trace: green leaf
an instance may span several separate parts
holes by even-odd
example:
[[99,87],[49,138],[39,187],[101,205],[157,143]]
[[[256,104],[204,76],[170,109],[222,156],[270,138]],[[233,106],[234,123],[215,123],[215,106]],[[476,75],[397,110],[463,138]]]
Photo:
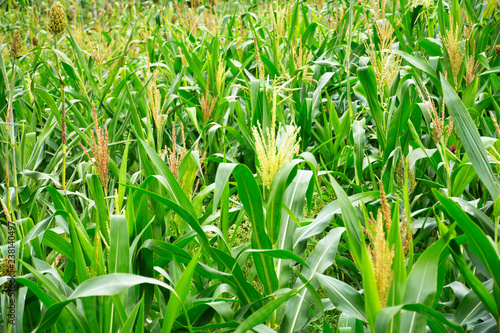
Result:
[[276,249],[277,250],[271,249],[249,249],[244,252],[259,253],[275,258],[284,259],[288,259],[293,260],[302,265],[306,267],[310,266],[301,258],[292,252],[288,250]]
[[453,197],[458,197],[462,194],[466,187],[473,179],[477,174],[472,164],[468,163],[454,169],[451,178],[452,189],[451,193]]
[[373,115],[375,122],[377,126],[377,137],[382,150],[385,150],[386,143],[385,130],[385,124],[381,106],[378,100],[378,94],[377,83],[375,73],[372,67],[363,66],[357,69],[357,75],[365,93],[366,98],[370,107],[370,110]]
[[417,69],[418,69],[423,71],[430,76],[431,80],[439,87],[440,83],[437,75],[433,68],[423,60],[400,50],[394,50],[395,53],[401,56],[412,65]]
[[[302,276],[305,281],[311,281],[309,286],[315,289],[319,286],[315,278],[325,271],[329,267],[333,264],[337,251],[338,244],[345,229],[341,227],[333,229],[322,239],[318,243],[307,259],[307,266],[302,269]],[[307,321],[308,317],[308,312],[307,307],[311,300],[311,296],[309,290],[302,290],[299,294],[292,298],[288,303],[284,319],[281,326],[281,333],[291,332],[295,332],[303,328]],[[295,287],[301,282],[297,280]]]
[[282,204],[285,190],[289,182],[289,178],[294,176],[295,167],[303,160],[296,159],[287,163],[280,168],[272,181],[271,190],[266,208],[266,228],[272,244],[275,244],[278,239],[280,232],[282,217]]
[[488,157],[481,140],[478,130],[465,106],[454,90],[449,84],[444,77],[440,77],[445,100],[448,111],[453,119],[457,131],[469,158],[476,171],[478,176],[486,187],[494,200],[498,197],[499,191],[499,184],[490,166]]
[[[453,218],[464,232],[467,238],[469,246],[472,252],[481,262],[494,280],[494,289],[500,296],[500,259],[497,250],[492,243],[491,239],[487,237],[483,231],[473,222],[470,219],[464,211],[451,199],[446,197],[434,189],[433,192],[441,203],[443,208],[447,215]],[[493,313],[497,313],[498,309],[498,299],[497,301],[497,306],[496,310],[489,302],[485,303]]]
[[243,333],[253,328],[264,321],[271,316],[274,311],[282,304],[298,293],[305,285],[300,287],[292,290],[280,296],[274,300],[268,303],[252,314],[237,327],[234,333]]
[[344,191],[333,177],[329,174],[330,182],[334,189],[338,199],[340,208],[342,213],[342,217],[346,228],[351,250],[353,254],[354,258],[357,263],[361,263],[361,257],[362,245],[364,248],[364,242],[363,240],[361,223],[354,209],[352,204]]
[[[386,333],[389,326],[391,320],[399,311],[404,310],[411,311],[418,314],[423,317],[428,317],[432,318],[436,320],[440,323],[444,324],[456,331],[461,333],[465,333],[462,327],[457,324],[450,321],[441,313],[435,310],[428,306],[418,303],[407,303],[407,304],[390,307],[383,308],[377,317],[377,320],[375,332],[378,333]],[[403,332],[412,332],[410,331],[400,331]]]
[[118,208],[118,212],[120,212],[122,207],[123,202],[125,193],[125,186],[122,184],[126,184],[127,176],[127,166],[128,154],[130,138],[130,134],[127,139],[127,141],[122,157],[122,162],[120,166],[119,180],[118,191],[118,202],[115,202],[115,204]]
[[339,280],[329,276],[321,274],[316,274],[316,276],[328,296],[337,309],[347,314],[364,322],[368,322],[365,311],[365,302],[362,297],[361,294],[349,285]]
[[[238,194],[248,216],[253,228],[252,237],[252,247],[256,249],[272,249],[272,244],[266,232],[262,198],[260,194],[260,190],[254,177],[246,165],[237,165],[233,167],[233,174],[237,182]],[[270,294],[278,289],[278,280],[272,258],[259,254],[254,254],[254,258],[256,265],[258,275],[262,282],[267,293]]]
[[363,178],[362,176],[363,170],[363,164],[365,144],[365,132],[364,128],[365,124],[365,119],[359,120],[354,121],[352,126],[354,143],[355,145],[354,149],[355,169],[357,179],[358,183],[361,183]]
[[93,296],[108,296],[117,294],[133,286],[141,284],[146,284],[157,285],[167,289],[176,294],[175,289],[161,281],[156,279],[137,275],[120,273],[112,273],[103,276],[99,276],[85,281],[78,286],[69,296],[68,299],[74,299]]
[[[408,277],[405,294],[403,299],[403,303],[419,303],[431,307],[433,304],[437,290],[438,268],[441,253],[445,248],[451,235],[451,229],[444,237],[440,239],[425,250],[419,258],[417,262],[412,269]],[[409,333],[422,331],[426,327],[427,318],[416,312],[403,312],[401,319],[401,330]]]
[[201,252],[201,247],[193,257],[181,276],[175,287],[175,293],[179,296],[170,298],[165,311],[166,315],[163,322],[162,333],[170,333],[176,318],[177,318],[177,314],[182,307],[182,304],[186,298],[189,293],[194,271],[197,264],[198,258]]
[[[464,257],[458,245],[455,240],[452,240],[449,246],[457,267],[467,283],[471,287],[476,300],[481,300],[483,308],[486,308],[494,317],[498,317],[498,310],[493,296],[483,283],[480,281],[468,267]],[[466,321],[469,316],[471,311],[465,315],[463,309],[464,305],[457,307],[456,320],[460,323]],[[475,308],[479,307],[479,303],[476,302]],[[465,303],[465,297],[461,304]],[[494,283],[488,283],[492,286]],[[458,309],[462,310],[458,313]]]
[[129,248],[128,235],[127,222],[125,216],[121,215],[111,215],[110,238],[110,250],[108,258],[109,272],[112,273],[129,273]]

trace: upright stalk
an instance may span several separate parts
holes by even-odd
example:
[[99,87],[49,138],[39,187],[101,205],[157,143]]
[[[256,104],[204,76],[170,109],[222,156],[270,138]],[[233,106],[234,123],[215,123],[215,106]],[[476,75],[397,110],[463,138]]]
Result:
[[66,178],[66,131],[65,110],[65,96],[64,85],[62,80],[60,80],[61,87],[62,109],[62,152],[63,156],[62,175],[62,189],[65,190],[66,188],[65,184]]
[[[15,145],[13,150],[12,148],[12,174],[14,177],[14,186],[16,205],[19,205],[17,189],[16,164],[16,157],[15,142],[13,114],[13,95],[15,84],[15,73],[17,61],[17,57],[14,57],[13,65],[12,70],[12,76],[9,90],[8,109],[6,123],[6,150],[5,154],[6,176],[6,183],[7,193],[6,204],[8,209],[13,213],[13,212],[10,200],[10,193],[9,170],[9,165],[8,158],[11,144]],[[13,219],[16,220],[16,214],[12,214]]]
[[349,117],[351,123],[354,117],[353,111],[351,94],[350,77],[350,58],[351,52],[352,34],[352,30],[353,18],[352,20],[353,12],[353,1],[351,1],[353,0],[349,1],[349,16],[348,35],[348,39],[346,57],[346,63],[347,85],[346,89],[347,93],[348,103]]
[[[66,154],[66,132],[65,109],[65,98],[64,83],[62,79],[61,75],[59,71],[58,60],[57,55],[55,55],[55,60],[56,68],[59,78],[61,93],[61,101],[62,105],[61,116],[61,123],[62,151],[62,155],[63,160],[62,165],[62,190],[66,190]],[[54,37],[54,51],[57,47],[57,39],[55,34]]]
[[444,164],[446,175],[446,180],[447,186],[448,196],[451,196],[451,183],[450,166],[448,158],[446,155],[446,145],[444,135],[443,136],[440,143],[441,145],[441,149],[442,157]]

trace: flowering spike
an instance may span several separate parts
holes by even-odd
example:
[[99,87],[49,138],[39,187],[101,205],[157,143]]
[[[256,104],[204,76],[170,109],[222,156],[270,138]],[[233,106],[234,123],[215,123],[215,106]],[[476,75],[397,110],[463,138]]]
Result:
[[369,249],[369,251],[374,270],[378,293],[381,307],[385,307],[386,305],[389,292],[393,277],[393,273],[391,268],[394,255],[394,250],[389,247],[389,244],[385,237],[383,215],[381,209],[378,209],[377,218],[374,218],[372,212],[367,220],[371,230],[364,229],[365,234],[367,234],[371,242],[373,247]]
[[[109,179],[108,172],[109,164],[108,145],[109,141],[109,137],[108,132],[106,127],[104,127],[104,130],[98,126],[97,115],[95,108],[93,104],[93,113],[95,129],[95,136],[93,131],[91,134],[91,150],[95,161],[91,161],[96,168],[102,185],[107,193],[107,186]],[[80,144],[84,150],[90,160],[91,160],[90,156],[85,148]]]
[[16,30],[14,33],[11,44],[11,53],[14,58],[17,58],[21,56],[22,52],[22,38],[19,30]]
[[449,29],[445,31],[445,36],[442,36],[443,43],[447,51],[452,71],[453,77],[455,81],[456,87],[458,83],[458,76],[463,60],[464,55],[460,48],[461,32],[459,26],[453,20],[453,18],[450,14],[450,25]]
[[66,27],[67,23],[67,19],[65,14],[64,9],[60,2],[55,2],[52,6],[50,11],[49,18],[49,31],[54,34],[58,34],[62,32]]
[[[274,177],[278,171],[283,165],[291,160],[299,151],[299,143],[300,139],[297,139],[299,128],[292,126],[285,130],[280,126],[276,132],[276,99],[277,95],[275,91],[273,98],[272,118],[271,129],[266,128],[265,136],[259,122],[259,127],[253,127],[253,133],[255,144],[256,155],[260,165],[258,172],[267,188],[270,189]],[[280,143],[277,139],[277,132],[284,132]]]

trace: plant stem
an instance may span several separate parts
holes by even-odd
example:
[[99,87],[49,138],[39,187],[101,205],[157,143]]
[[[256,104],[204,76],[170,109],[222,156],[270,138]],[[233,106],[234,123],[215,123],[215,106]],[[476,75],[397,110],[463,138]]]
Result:
[[441,145],[441,151],[442,157],[444,164],[446,173],[446,177],[448,196],[451,196],[451,182],[450,167],[448,159],[446,155],[446,146],[445,141],[443,136],[440,143]]
[[[56,68],[59,78],[61,90],[61,100],[62,105],[61,118],[61,122],[62,152],[63,156],[62,173],[62,190],[66,190],[66,184],[65,186],[66,176],[66,132],[65,109],[65,102],[64,83],[61,76],[59,72],[58,59],[56,54],[55,59]],[[54,51],[57,47],[57,38],[54,34]]]
[[62,152],[63,156],[62,175],[62,189],[65,190],[66,188],[65,184],[66,176],[66,131],[65,110],[65,98],[64,85],[61,79],[61,85],[62,107]]
[[5,159],[6,167],[6,171],[7,203],[6,203],[8,210],[10,210],[12,214],[11,214],[14,220],[16,219],[16,214],[13,214],[13,212],[10,200],[9,177],[9,171],[8,156],[10,148],[11,142],[14,146],[12,157],[12,174],[14,178],[14,185],[16,205],[20,204],[19,203],[17,195],[16,158],[14,126],[13,116],[14,118],[13,107],[13,96],[15,84],[15,73],[17,61],[17,58],[14,58],[12,70],[12,76],[10,84],[9,92],[8,107],[8,115],[9,119],[6,120],[7,124],[6,129],[7,130],[6,137],[6,154]]

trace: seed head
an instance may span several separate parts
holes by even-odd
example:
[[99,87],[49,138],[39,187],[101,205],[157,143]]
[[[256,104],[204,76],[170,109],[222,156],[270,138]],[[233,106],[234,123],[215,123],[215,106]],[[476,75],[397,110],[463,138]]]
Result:
[[74,8],[72,7],[71,6],[68,10],[68,15],[70,20],[73,21],[76,17],[76,12]]
[[38,40],[36,36],[37,35],[31,34],[31,43],[33,47],[36,47],[38,44]]
[[[9,257],[6,257],[2,262],[1,268],[1,272],[2,276],[8,276],[13,277],[17,276],[17,271],[15,263],[13,259]],[[9,281],[7,281],[7,282],[3,284],[3,288],[7,288],[9,283]]]
[[22,52],[22,38],[19,30],[16,30],[14,33],[11,44],[11,53],[13,57],[17,58],[21,56]]
[[496,45],[495,47],[495,51],[498,56],[500,57],[500,45]]
[[176,23],[178,18],[177,14],[173,13],[171,17],[171,23],[174,24]]
[[87,18],[90,20],[92,20],[93,16],[91,11],[89,11],[87,15]]
[[67,23],[67,19],[65,14],[64,9],[60,2],[55,2],[52,6],[50,11],[49,18],[49,31],[54,34],[58,34],[62,32],[63,32],[66,27]]

